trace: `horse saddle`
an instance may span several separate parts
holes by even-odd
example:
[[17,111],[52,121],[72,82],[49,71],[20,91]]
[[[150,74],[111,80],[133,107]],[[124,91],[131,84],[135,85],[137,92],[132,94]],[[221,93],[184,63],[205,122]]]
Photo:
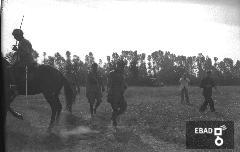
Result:
[[25,67],[23,66],[15,66],[13,69],[14,77],[17,82],[18,85],[20,83],[21,85],[24,81],[25,84],[26,80],[29,82],[33,81],[33,80],[36,76],[36,72],[38,68],[38,64],[32,64]]

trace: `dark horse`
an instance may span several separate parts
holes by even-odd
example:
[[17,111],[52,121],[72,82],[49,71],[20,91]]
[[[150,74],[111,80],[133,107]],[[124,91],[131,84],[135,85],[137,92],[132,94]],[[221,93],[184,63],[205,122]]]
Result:
[[[72,105],[75,99],[75,95],[73,91],[72,87],[65,77],[63,76],[61,72],[54,68],[48,65],[40,65],[36,67],[29,71],[27,90],[28,95],[34,95],[42,93],[47,101],[50,105],[52,113],[50,123],[48,129],[50,132],[54,125],[54,123],[59,121],[59,117],[62,110],[62,106],[58,97],[63,86],[64,86],[64,90],[66,101],[66,109],[71,112],[72,110]],[[5,103],[6,113],[8,111],[12,113],[16,117],[19,119],[23,119],[23,116],[15,111],[9,106],[14,100],[16,96],[13,92],[13,89],[11,89],[11,85],[10,74],[14,75],[16,82],[16,90],[18,91],[18,95],[25,95],[26,91],[25,71],[24,69],[20,70],[22,72],[16,72],[20,69],[16,69],[10,65],[8,61],[4,58],[2,58],[2,65],[4,76],[4,85]]]

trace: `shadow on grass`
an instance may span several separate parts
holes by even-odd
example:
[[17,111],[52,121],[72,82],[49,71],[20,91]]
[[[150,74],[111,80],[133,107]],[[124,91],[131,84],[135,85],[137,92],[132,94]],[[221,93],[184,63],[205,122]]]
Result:
[[[11,123],[7,130],[7,145],[8,151],[23,151],[28,150],[32,151],[49,150],[49,151],[54,150],[59,150],[68,149],[77,145],[78,145],[81,140],[86,140],[93,141],[97,138],[101,138],[100,132],[104,132],[107,128],[108,123],[107,119],[102,117],[107,114],[103,113],[97,116],[95,124],[89,120],[85,120],[81,117],[76,116],[71,114],[62,114],[62,121],[60,124],[63,128],[58,132],[55,132],[55,128],[53,128],[53,133],[42,132],[38,128],[34,127],[27,121],[11,121]],[[69,132],[74,132],[74,129],[76,133],[71,133],[70,135],[64,136],[59,132]],[[102,129],[99,131],[94,131],[97,129]],[[79,130],[78,132],[75,130]]]

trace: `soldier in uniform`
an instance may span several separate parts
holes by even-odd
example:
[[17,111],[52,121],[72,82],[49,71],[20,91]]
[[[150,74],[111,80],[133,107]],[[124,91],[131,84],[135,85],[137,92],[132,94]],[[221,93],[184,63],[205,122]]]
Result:
[[189,89],[189,85],[190,81],[188,77],[187,79],[187,75],[185,72],[180,79],[179,81],[180,83],[181,99],[181,103],[183,103],[185,97],[186,101],[187,102],[185,103],[190,104],[189,99],[188,91]]
[[201,107],[200,108],[199,112],[204,112],[209,104],[211,112],[215,112],[214,103],[213,99],[212,98],[212,88],[215,88],[216,91],[221,94],[221,93],[217,88],[214,81],[211,76],[211,71],[207,71],[207,76],[203,79],[202,80],[200,85],[201,86],[199,87],[203,89],[203,95],[205,100]]
[[127,88],[127,85],[125,81],[124,74],[124,70],[125,64],[123,60],[119,60],[117,64],[117,68],[113,71],[110,72],[108,79],[108,95],[107,100],[111,105],[113,111],[112,112],[112,118],[111,118],[113,126],[117,127],[117,117],[122,114],[126,110],[127,106],[127,104],[124,98],[124,93]]
[[[91,71],[89,72],[87,76],[86,91],[86,97],[87,97],[90,104],[90,109],[91,117],[94,114],[96,114],[96,110],[102,101],[102,92],[106,91],[105,90],[102,80],[102,79],[99,73],[98,72],[98,65],[97,63],[93,63],[91,67]],[[95,107],[93,108],[95,101],[96,99],[97,101]]]
[[23,31],[20,29],[14,29],[12,33],[12,34],[17,41],[19,42],[17,47],[15,44],[12,51],[16,51],[17,59],[16,63],[14,64],[17,65],[19,67],[24,67],[25,69],[25,66],[30,66],[37,62],[34,61],[33,55],[33,51],[31,43],[26,39],[25,39],[23,35]]
[[[14,64],[12,69],[12,73],[14,73],[14,75],[17,75],[17,79],[21,81],[22,81],[26,80],[23,78],[25,74],[25,69],[26,65],[28,67],[28,71],[32,71],[33,69],[37,64],[34,60],[33,55],[33,51],[31,43],[26,39],[25,39],[23,35],[23,31],[20,29],[14,29],[12,33],[12,34],[17,41],[19,42],[18,45],[14,45],[12,49],[14,52],[15,50],[14,56],[16,56],[16,60]],[[11,74],[12,80],[13,85],[16,85],[16,81],[15,77]],[[28,77],[31,78],[31,76]]]

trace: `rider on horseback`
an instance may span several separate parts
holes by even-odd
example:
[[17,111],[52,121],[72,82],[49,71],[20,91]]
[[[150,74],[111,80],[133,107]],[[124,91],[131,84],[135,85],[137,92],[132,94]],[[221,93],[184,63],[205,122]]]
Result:
[[[31,43],[26,39],[25,39],[23,35],[23,31],[20,29],[14,29],[12,33],[12,34],[17,41],[19,42],[18,45],[14,45],[12,49],[14,51],[15,51],[14,55],[16,58],[15,62],[13,65],[12,71],[14,74],[14,75],[16,74],[21,77],[23,76],[23,73],[25,73],[25,69],[26,65],[30,71],[37,63],[34,61],[33,54],[34,51],[33,51]],[[16,85],[16,81],[13,75],[11,73],[12,81],[13,85]]]
[[15,44],[12,50],[15,51],[16,51],[17,58],[17,62],[16,60],[15,65],[19,65],[17,66],[22,67],[33,65],[31,64],[35,63],[33,56],[33,51],[31,43],[26,39],[25,39],[23,35],[23,31],[20,29],[14,29],[12,33],[12,34],[17,41],[19,42],[17,47]]

